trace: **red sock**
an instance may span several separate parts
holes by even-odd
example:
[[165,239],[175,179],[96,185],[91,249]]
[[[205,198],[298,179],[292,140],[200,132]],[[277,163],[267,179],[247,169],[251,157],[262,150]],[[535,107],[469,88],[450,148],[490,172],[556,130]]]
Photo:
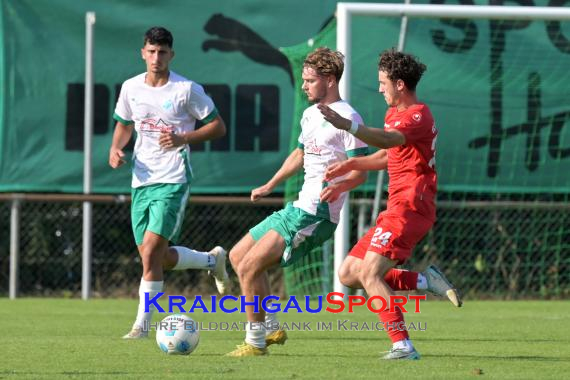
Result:
[[389,286],[394,290],[416,290],[417,286],[418,272],[414,272],[405,270],[397,269],[390,269],[387,273],[384,279]]
[[406,329],[405,331],[405,326],[403,314],[399,308],[396,308],[394,312],[389,312],[389,308],[388,308],[378,314],[379,318],[393,343],[410,338]]

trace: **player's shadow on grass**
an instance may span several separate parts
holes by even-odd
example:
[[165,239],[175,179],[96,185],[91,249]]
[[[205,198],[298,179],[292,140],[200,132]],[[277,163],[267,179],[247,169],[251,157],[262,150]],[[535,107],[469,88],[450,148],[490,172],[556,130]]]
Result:
[[511,356],[505,355],[479,355],[475,354],[469,355],[460,355],[448,354],[448,353],[439,355],[427,354],[422,354],[422,358],[440,358],[447,359],[451,358],[464,359],[479,359],[519,361],[523,360],[530,361],[558,362],[566,362],[570,361],[570,357],[557,357],[535,356],[515,355]]
[[[338,359],[343,358],[350,359],[354,359],[355,355],[353,351],[345,353],[336,352],[333,354],[330,352],[321,352],[302,353],[279,352],[276,350],[270,350],[270,355],[274,357],[276,356],[283,357],[295,357],[304,358],[311,357],[318,358],[316,357],[329,358],[333,357]],[[378,350],[380,351],[364,353],[359,352],[358,355],[359,358],[366,358],[377,359],[381,355],[385,354],[389,351],[384,351]]]
[[[81,375],[93,375],[97,376],[106,375],[122,375],[126,376],[130,375],[137,374],[131,371],[63,371],[54,373],[54,375],[74,376]],[[4,370],[0,372],[0,376],[7,375],[28,375],[42,377],[46,374],[43,372],[25,371],[13,370]],[[137,373],[141,375],[146,375],[148,372],[141,372]]]
[[379,337],[375,335],[371,335],[373,336],[356,336],[344,337],[340,338],[337,336],[333,336],[325,337],[327,336],[319,337],[308,337],[304,336],[302,339],[307,341],[312,340],[317,340],[317,341],[321,340],[325,341],[336,340],[342,339],[342,341],[378,341]]
[[545,339],[528,339],[522,338],[518,339],[490,338],[468,338],[464,337],[456,338],[423,338],[419,336],[414,338],[414,340],[423,341],[453,342],[494,342],[517,343],[543,343],[562,342],[566,342],[566,339],[551,339],[553,338]]
[[[455,355],[447,353],[439,355],[429,354],[424,354],[422,351],[422,358],[426,358],[443,359],[448,360],[449,358],[466,359],[487,359],[491,360],[524,361],[553,362],[566,362],[570,361],[570,357],[557,357],[535,356],[513,355],[514,356],[502,355],[479,355],[475,354],[469,355]],[[312,352],[311,354],[303,353],[280,352],[277,350],[271,350],[271,356],[294,357],[306,358],[307,356],[314,357],[324,357],[329,358],[333,356],[336,358],[354,358],[354,352],[341,353],[337,351],[332,356],[330,352]],[[358,353],[359,357],[368,357],[376,359],[380,355],[384,354],[388,351],[380,351],[372,351],[365,353]]]

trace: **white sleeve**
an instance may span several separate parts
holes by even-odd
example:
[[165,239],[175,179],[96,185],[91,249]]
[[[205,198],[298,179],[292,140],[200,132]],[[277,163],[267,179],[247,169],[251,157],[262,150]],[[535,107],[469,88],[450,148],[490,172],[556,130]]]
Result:
[[301,126],[301,130],[298,137],[298,143],[297,148],[304,150],[304,146],[303,131],[303,120],[302,118],[300,122]]
[[118,100],[115,108],[114,115],[113,114],[114,119],[126,125],[133,124],[133,114],[128,99],[128,86],[127,82],[124,82],[121,88]]
[[297,148],[304,150],[305,144],[305,142],[303,136],[303,127],[306,122],[306,118],[305,114],[306,110],[305,110],[302,115],[300,122],[300,133],[298,139],[298,143]]
[[188,102],[188,111],[192,116],[198,120],[202,120],[206,122],[213,120],[218,113],[215,106],[213,101],[205,92],[202,86],[197,83],[193,82],[190,87]]

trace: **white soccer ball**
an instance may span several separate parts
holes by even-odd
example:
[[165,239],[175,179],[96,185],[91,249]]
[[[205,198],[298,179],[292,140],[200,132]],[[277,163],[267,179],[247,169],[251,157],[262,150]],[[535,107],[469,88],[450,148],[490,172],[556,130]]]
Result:
[[194,351],[197,347],[199,342],[199,333],[196,322],[191,318],[185,315],[179,314],[174,314],[163,319],[158,326],[156,332],[156,340],[157,344],[162,351],[169,355],[188,355]]

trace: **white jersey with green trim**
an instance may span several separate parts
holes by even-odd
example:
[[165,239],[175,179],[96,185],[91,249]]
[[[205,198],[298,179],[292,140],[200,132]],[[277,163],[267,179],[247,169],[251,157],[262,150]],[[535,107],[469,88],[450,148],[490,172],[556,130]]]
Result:
[[[330,164],[346,160],[350,157],[367,154],[368,148],[366,144],[346,131],[337,129],[324,119],[317,106],[313,105],[304,111],[301,121],[301,133],[298,140],[299,146],[304,152],[304,182],[298,198],[293,205],[311,214],[325,218],[334,223],[338,223],[340,211],[348,193],[343,193],[336,201],[329,203],[320,201],[320,192],[327,184],[323,182],[324,174]],[[346,102],[341,100],[329,105],[329,107],[344,117],[362,124],[362,117]],[[334,179],[333,183],[342,180],[345,176]]]
[[202,86],[171,71],[167,83],[160,87],[152,87],[145,83],[146,72],[129,79],[123,83],[114,113],[114,119],[124,124],[134,124],[137,133],[133,157],[133,166],[132,187],[136,188],[142,186],[160,183],[186,183],[191,180],[192,172],[189,160],[190,154],[190,149],[188,145],[167,149],[160,147],[159,138],[161,132],[187,133],[194,130],[196,120],[201,120],[207,123],[215,118],[217,111],[211,98],[206,95]]

